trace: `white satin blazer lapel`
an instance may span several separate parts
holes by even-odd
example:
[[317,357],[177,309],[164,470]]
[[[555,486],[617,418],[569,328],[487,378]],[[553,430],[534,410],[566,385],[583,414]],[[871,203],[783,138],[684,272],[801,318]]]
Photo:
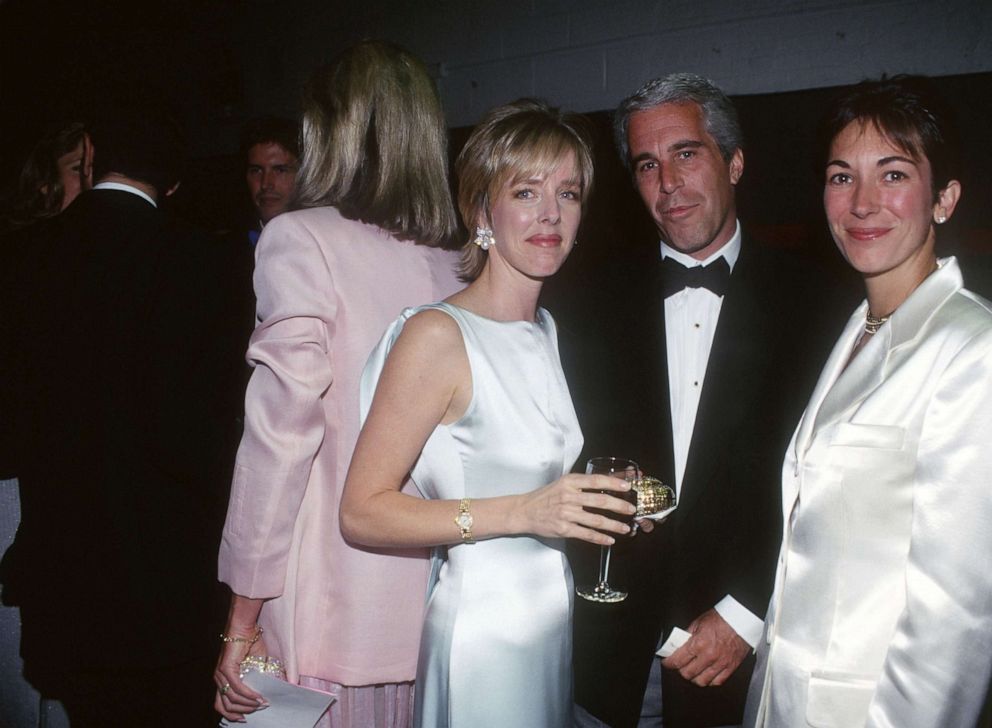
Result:
[[[901,348],[915,340],[933,314],[945,300],[957,290],[953,277],[929,276],[845,369],[846,364],[862,331],[867,311],[867,301],[862,302],[852,315],[826,363],[800,424],[795,440],[795,453],[797,464],[801,462],[816,433],[837,419],[867,396],[884,381],[889,358]],[[940,260],[939,265],[946,264],[946,260]]]
[[[806,453],[811,445],[814,433],[822,423],[820,412],[824,403],[844,369],[863,326],[867,303],[863,302],[852,314],[826,362],[793,438],[792,445],[795,464],[795,476],[801,470]],[[785,513],[788,514],[791,509],[792,502],[798,493],[794,492],[784,492]],[[795,482],[790,478],[786,478],[785,483]]]

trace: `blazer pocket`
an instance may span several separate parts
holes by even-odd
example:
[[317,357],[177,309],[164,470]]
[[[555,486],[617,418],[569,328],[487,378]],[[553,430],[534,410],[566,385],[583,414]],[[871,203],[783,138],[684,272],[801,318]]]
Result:
[[813,670],[810,675],[807,695],[806,720],[809,725],[818,728],[859,728],[866,723],[869,706],[876,688],[876,681],[873,676],[857,673],[833,670]]
[[903,447],[905,436],[905,429],[901,427],[882,425],[857,424],[846,422],[839,422],[830,441],[830,447],[858,447],[893,450],[899,450]]

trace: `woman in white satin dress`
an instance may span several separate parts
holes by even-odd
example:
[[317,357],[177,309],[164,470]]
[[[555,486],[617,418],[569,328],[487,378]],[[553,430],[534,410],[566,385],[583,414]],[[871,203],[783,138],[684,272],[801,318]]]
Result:
[[960,196],[946,116],[923,78],[898,77],[859,84],[850,90],[827,117],[824,200],[830,230],[843,256],[864,277],[867,299],[853,314],[823,371],[786,456],[783,473],[784,538],[776,581],[747,705],[744,725],[783,728],[942,728],[975,726],[988,687],[992,656],[992,478],[992,304],[965,289],[956,259],[935,257],[936,228],[951,218]]
[[[376,547],[440,546],[426,617],[418,667],[415,724],[424,728],[534,726],[561,728],[571,725],[571,615],[573,587],[562,544],[567,537],[605,544],[629,530],[622,522],[583,510],[591,506],[630,515],[634,507],[610,495],[585,490],[627,490],[625,482],[607,477],[568,474],[583,444],[558,357],[556,329],[550,315],[536,304],[544,279],[557,271],[571,251],[592,178],[592,157],[575,118],[536,102],[523,100],[492,110],[471,135],[457,162],[459,210],[472,233],[462,263],[469,286],[440,304],[407,310],[389,330],[367,365],[362,384],[363,406],[368,412],[348,474],[341,512],[342,531],[349,540]],[[398,491],[409,472],[426,499],[417,499]]]

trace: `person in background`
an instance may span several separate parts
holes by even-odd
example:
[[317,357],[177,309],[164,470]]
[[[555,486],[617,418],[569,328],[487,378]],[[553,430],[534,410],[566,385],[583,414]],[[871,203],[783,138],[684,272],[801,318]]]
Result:
[[[18,348],[12,340],[11,315],[15,299],[32,294],[22,277],[23,257],[28,254],[39,232],[34,223],[53,217],[67,208],[84,188],[88,189],[92,183],[91,154],[92,148],[81,121],[55,125],[34,145],[18,177],[16,190],[4,212],[0,224],[0,309],[8,313],[0,318],[0,337],[5,343],[0,354],[0,380],[10,383],[18,376],[21,363]],[[16,443],[17,426],[12,415],[14,404],[0,399],[0,477],[12,475],[14,468],[12,463],[20,448]],[[15,509],[18,501],[15,488],[12,492]],[[16,387],[6,387],[9,392]]]
[[134,104],[109,110],[92,124],[94,189],[82,193],[64,212],[34,227],[17,273],[20,283],[3,314],[21,365],[14,381],[0,381],[19,434],[11,468],[19,480],[23,520],[0,569],[5,601],[20,606],[23,625],[21,647],[26,676],[45,698],[60,698],[74,728],[117,725],[212,726],[209,692],[203,688],[213,662],[204,642],[221,627],[224,605],[210,578],[210,555],[216,551],[233,446],[238,352],[226,324],[236,297],[225,276],[231,261],[204,235],[166,218],[158,205],[179,186],[185,145],[177,125],[158,104]]
[[91,186],[91,177],[83,168],[84,147],[87,141],[84,125],[80,121],[53,126],[36,144],[25,162],[18,180],[16,190],[5,211],[6,226],[15,229],[27,225],[34,221],[58,214],[71,204],[82,190]]
[[275,217],[287,211],[293,200],[299,163],[299,126],[295,121],[271,116],[256,118],[245,125],[241,137],[240,150],[245,166],[245,177],[252,207],[254,220],[248,231],[249,242],[254,248],[263,227]]
[[800,726],[933,728],[976,725],[992,672],[992,576],[985,557],[992,552],[992,447],[992,303],[965,289],[956,259],[936,257],[938,229],[951,218],[962,196],[954,134],[945,106],[924,78],[897,77],[859,83],[842,96],[828,112],[822,133],[823,201],[832,237],[844,258],[863,278],[867,298],[854,311],[831,353],[787,451],[782,472],[784,535],[775,583],[748,701],[746,726],[796,728]]
[[232,591],[224,642],[215,672],[216,710],[234,721],[264,705],[264,698],[240,680],[244,660],[278,672],[277,659],[291,682],[332,692],[337,698],[319,725],[340,728],[409,726],[428,565],[425,549],[368,549],[346,542],[338,529],[338,509],[345,476],[359,430],[359,376],[381,333],[405,307],[439,300],[459,289],[456,254],[443,250],[455,237],[456,220],[448,183],[446,130],[438,93],[422,61],[392,44],[370,41],[350,47],[310,78],[304,98],[303,161],[298,180],[299,209],[271,219],[258,242],[255,275],[258,323],[246,354],[254,368],[245,399],[245,421],[219,557],[219,575]]
[[[65,209],[89,183],[90,177],[84,174],[83,154],[87,141],[82,122],[55,125],[35,146],[24,163],[9,209],[5,207],[0,224],[0,309],[6,313],[0,317],[0,338],[4,343],[0,358],[0,383],[0,391],[9,389],[19,375],[20,353],[9,328],[13,306],[9,297],[17,298],[15,291],[22,285],[20,266],[24,247],[31,245],[33,223],[52,217]],[[39,697],[22,675],[23,665],[18,655],[20,639],[20,613],[16,607],[1,607],[0,615],[0,724],[22,725],[37,720]],[[13,541],[20,521],[20,498],[14,463],[19,450],[17,439],[20,433],[14,414],[14,404],[5,398],[14,394],[0,395],[0,557]]]

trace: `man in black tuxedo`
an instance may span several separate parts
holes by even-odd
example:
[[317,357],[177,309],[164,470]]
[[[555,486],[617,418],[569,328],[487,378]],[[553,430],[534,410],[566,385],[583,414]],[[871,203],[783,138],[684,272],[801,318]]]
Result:
[[[780,486],[782,456],[816,376],[820,357],[834,335],[806,315],[815,293],[799,288],[807,273],[761,248],[742,234],[736,215],[735,188],[744,171],[741,135],[733,103],[708,80],[689,74],[676,74],[652,81],[622,103],[615,116],[615,131],[620,152],[661,238],[661,249],[651,246],[642,260],[616,261],[602,277],[605,297],[582,314],[582,340],[573,351],[563,335],[563,356],[590,455],[627,456],[677,490],[679,509],[651,531],[615,546],[610,580],[630,594],[619,604],[599,604],[576,599],[574,660],[578,726],[659,726],[663,712],[665,728],[740,724],[753,657],[771,591],[781,533]],[[577,583],[595,582],[596,554],[578,544],[570,551]],[[654,654],[676,627],[692,635],[665,660]]]
[[23,521],[1,569],[5,601],[22,607],[24,674],[46,697],[62,699],[74,727],[121,725],[213,725],[211,670],[223,615],[214,565],[233,457],[240,360],[238,330],[228,327],[238,305],[237,282],[228,273],[233,251],[168,219],[157,206],[178,186],[182,139],[164,116],[137,109],[123,110],[92,128],[95,188],[84,193],[62,214],[34,230],[23,253],[9,312],[11,341],[17,361],[5,400],[13,401],[18,443],[13,469],[20,481]]

